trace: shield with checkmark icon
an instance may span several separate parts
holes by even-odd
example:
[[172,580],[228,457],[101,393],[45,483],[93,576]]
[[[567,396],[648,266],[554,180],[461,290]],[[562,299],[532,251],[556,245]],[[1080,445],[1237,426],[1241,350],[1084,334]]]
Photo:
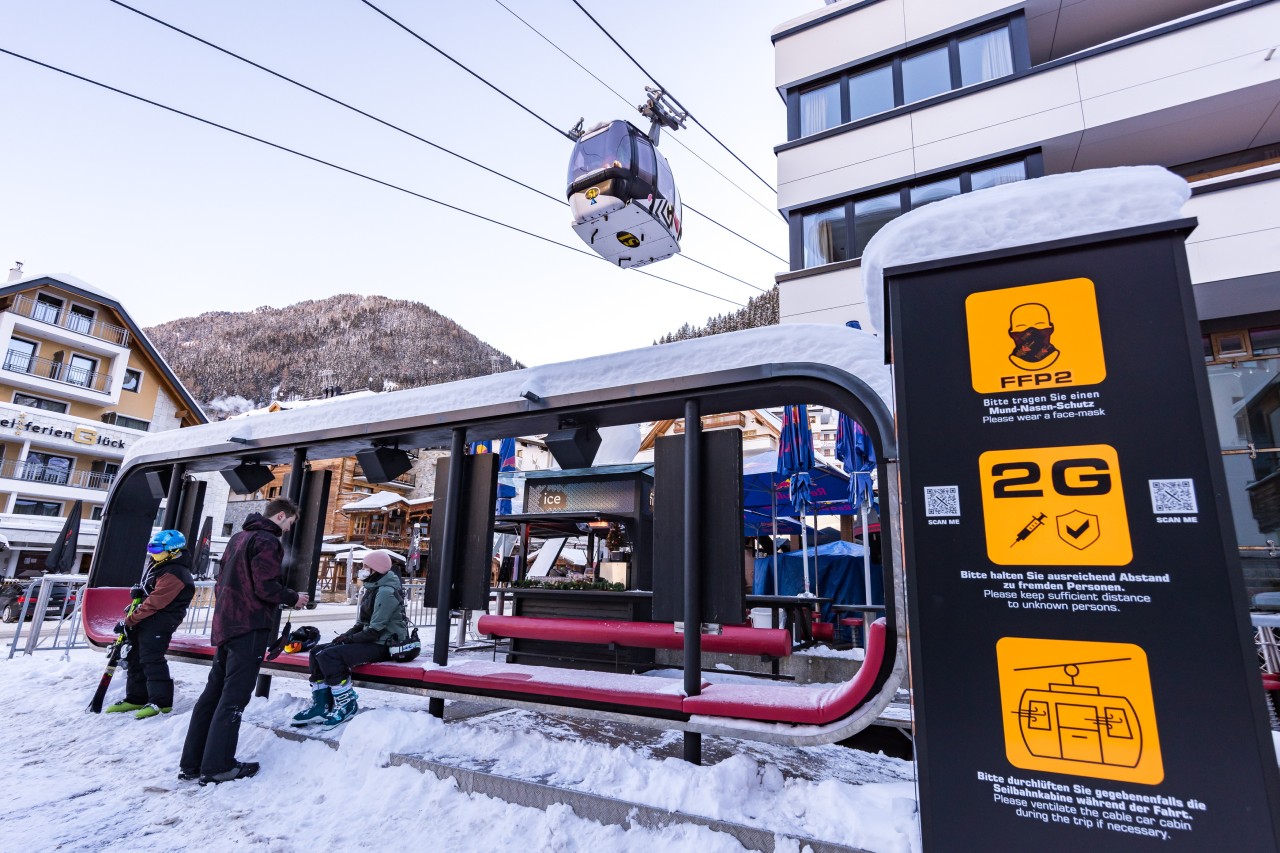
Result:
[[1056,516],[1056,524],[1059,537],[1069,545],[1080,550],[1084,550],[1096,542],[1100,536],[1098,516],[1083,512],[1079,510],[1074,510],[1069,513]]

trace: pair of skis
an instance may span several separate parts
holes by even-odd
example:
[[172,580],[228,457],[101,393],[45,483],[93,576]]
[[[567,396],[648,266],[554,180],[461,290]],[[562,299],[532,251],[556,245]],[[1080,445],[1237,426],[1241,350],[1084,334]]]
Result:
[[[121,628],[113,644],[109,647],[107,665],[106,669],[86,711],[94,713],[102,713],[105,697],[115,672],[123,655],[126,642],[126,634],[122,623]],[[142,598],[134,598],[125,611],[125,617],[131,615],[141,603]]]

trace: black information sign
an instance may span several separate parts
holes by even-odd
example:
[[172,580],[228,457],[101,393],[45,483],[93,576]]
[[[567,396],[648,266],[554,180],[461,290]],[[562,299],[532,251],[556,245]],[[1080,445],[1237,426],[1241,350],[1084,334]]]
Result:
[[1280,786],[1217,450],[1183,241],[1195,222],[1186,221],[888,270],[886,284],[897,400],[923,836],[925,850],[1023,849],[1276,851]]

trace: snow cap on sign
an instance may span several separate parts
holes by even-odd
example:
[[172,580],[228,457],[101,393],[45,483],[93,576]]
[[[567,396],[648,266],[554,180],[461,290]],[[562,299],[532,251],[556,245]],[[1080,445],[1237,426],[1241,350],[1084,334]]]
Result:
[[862,257],[861,267],[871,321],[878,332],[884,333],[883,272],[886,268],[1141,226],[1178,219],[1191,191],[1185,179],[1157,165],[1100,169],[1015,182],[952,197],[912,211],[886,224],[869,242]]

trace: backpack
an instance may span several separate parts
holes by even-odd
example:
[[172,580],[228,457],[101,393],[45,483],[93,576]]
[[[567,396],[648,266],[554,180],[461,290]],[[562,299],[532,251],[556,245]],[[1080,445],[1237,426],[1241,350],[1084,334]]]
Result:
[[405,605],[402,589],[396,589],[395,593],[402,611],[405,615],[406,623],[408,627],[408,637],[400,644],[388,646],[388,651],[393,662],[408,662],[414,660],[421,653],[421,644],[417,627],[409,619]]

